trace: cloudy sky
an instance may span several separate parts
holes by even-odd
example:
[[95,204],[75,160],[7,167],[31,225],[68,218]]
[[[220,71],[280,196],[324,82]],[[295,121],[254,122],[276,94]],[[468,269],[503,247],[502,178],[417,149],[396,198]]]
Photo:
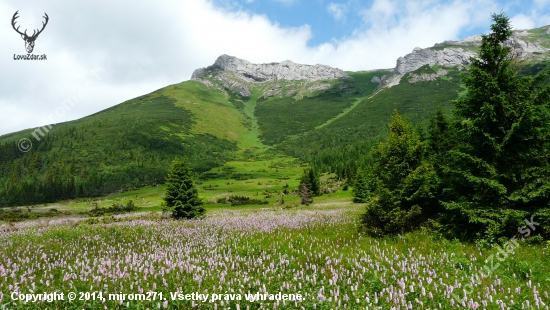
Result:
[[[419,0],[415,1],[393,0],[194,0],[135,1],[125,0],[50,0],[30,1],[0,0],[0,131],[0,135],[45,124],[63,122],[86,116],[124,101],[169,85],[188,80],[194,69],[211,65],[220,54],[227,54],[258,63],[291,60],[298,63],[315,64],[320,63],[352,71],[394,67],[397,58],[411,52],[414,47],[428,47],[445,40],[463,38],[489,31],[490,13],[503,12],[511,18],[513,26],[518,29],[534,28],[550,24],[550,0],[501,1],[495,0]],[[41,28],[45,11],[50,18],[47,26],[37,39],[33,54],[47,56],[47,60],[39,61],[14,60],[14,55],[26,55],[24,42],[9,24],[16,10],[21,18],[16,19],[20,30]]]

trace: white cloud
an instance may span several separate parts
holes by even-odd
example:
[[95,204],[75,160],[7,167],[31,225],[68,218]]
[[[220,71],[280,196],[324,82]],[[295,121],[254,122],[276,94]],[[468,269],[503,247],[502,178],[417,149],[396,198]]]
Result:
[[395,1],[387,0],[376,0],[370,9],[363,11],[363,15],[365,20],[371,24],[374,20],[377,23],[386,23],[394,19],[397,12],[396,7],[400,4]]
[[535,28],[535,23],[532,18],[523,14],[518,14],[510,19],[511,24],[514,29],[530,29]]
[[545,26],[550,24],[550,15],[548,12],[547,6],[550,5],[550,0],[534,0],[534,7],[524,13],[518,13],[510,18],[511,23],[514,29],[530,29]]
[[344,18],[345,17],[345,13],[347,10],[347,5],[339,3],[332,3],[332,2],[327,6],[327,10],[336,20],[340,20]]
[[395,0],[375,0],[371,7],[361,12],[366,26],[361,29],[357,29],[352,37],[338,41],[334,44],[325,44],[315,49],[314,55],[320,60],[331,59],[331,65],[351,70],[394,67],[397,58],[411,52],[414,47],[428,47],[445,40],[458,39],[458,35],[464,30],[489,24],[490,12],[496,11],[492,1],[456,0],[441,4],[436,1],[425,0],[404,2]]

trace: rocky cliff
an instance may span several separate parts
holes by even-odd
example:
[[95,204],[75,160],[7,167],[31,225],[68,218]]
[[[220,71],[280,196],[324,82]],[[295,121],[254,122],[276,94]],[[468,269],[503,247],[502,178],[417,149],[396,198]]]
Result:
[[[292,81],[303,81],[302,87],[306,91],[313,91],[327,88],[331,85],[315,83],[314,82],[344,78],[350,77],[342,70],[324,65],[309,65],[297,64],[289,60],[278,63],[256,64],[228,55],[221,55],[212,66],[195,70],[192,76],[192,80],[199,81],[210,87],[215,87],[223,91],[226,89],[236,92],[246,97],[251,96],[250,87],[254,84],[264,84],[283,80]],[[264,96],[288,96],[296,94],[300,90],[289,90],[283,93],[279,86],[276,85],[266,88]]]
[[[460,41],[446,41],[436,44],[432,47],[422,49],[417,47],[411,53],[397,59],[396,66],[393,73],[393,77],[389,78],[384,85],[390,87],[399,84],[402,77],[406,74],[414,71],[425,65],[433,66],[437,65],[447,67],[466,66],[470,64],[470,57],[477,57],[477,50],[481,44],[482,35],[476,35]],[[509,41],[505,44],[512,48],[514,53],[519,59],[524,60],[548,58],[547,54],[550,50],[542,45],[544,41],[548,42],[534,32],[526,31],[516,31]],[[410,82],[414,82],[424,80],[433,80],[434,76],[427,77],[419,76],[415,76]],[[445,75],[446,71],[440,71],[437,75]],[[550,27],[545,31],[550,33]]]
[[212,73],[218,71],[231,72],[236,76],[248,82],[262,82],[282,80],[305,80],[309,82],[314,81],[336,79],[349,77],[342,70],[324,65],[309,65],[297,64],[288,60],[279,63],[253,64],[247,61],[232,56],[222,55],[215,62],[212,66],[196,70],[192,75],[192,79],[196,79],[204,77]]

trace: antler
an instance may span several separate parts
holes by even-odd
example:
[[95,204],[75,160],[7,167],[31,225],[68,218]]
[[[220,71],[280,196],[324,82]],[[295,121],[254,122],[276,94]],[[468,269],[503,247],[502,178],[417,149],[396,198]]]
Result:
[[43,22],[43,26],[41,30],[39,30],[35,35],[36,30],[33,30],[33,35],[31,37],[35,38],[43,31],[47,24],[49,20],[49,18],[47,14],[45,12],[45,16],[42,17],[45,18],[45,22]]
[[21,35],[26,35],[26,30],[25,33],[20,32],[19,30],[19,26],[16,28],[15,29],[16,23],[16,19],[20,17],[18,15],[17,17],[18,11],[16,11],[12,18],[12,22],[11,23],[14,30]]

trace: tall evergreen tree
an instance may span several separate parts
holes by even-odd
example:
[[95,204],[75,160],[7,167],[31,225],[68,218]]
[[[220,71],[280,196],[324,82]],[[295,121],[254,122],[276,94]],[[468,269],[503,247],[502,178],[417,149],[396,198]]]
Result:
[[439,106],[435,114],[432,115],[428,124],[426,140],[425,141],[427,149],[426,160],[432,164],[437,175],[439,183],[435,192],[436,197],[440,200],[445,201],[449,191],[445,189],[451,186],[445,175],[446,167],[448,163],[449,159],[448,153],[452,150],[455,145],[455,140],[453,137],[454,131],[451,123]]
[[301,190],[301,182],[305,182],[310,195],[311,196],[319,196],[321,193],[320,178],[316,168],[312,167],[308,169],[305,169],[301,177],[300,181],[300,186],[299,190]]
[[353,202],[358,203],[364,203],[368,202],[371,195],[371,190],[369,186],[368,179],[366,173],[363,169],[359,168],[356,173],[355,176],[353,191]]
[[306,205],[308,205],[312,203],[313,201],[313,199],[311,195],[306,182],[304,181],[302,181],[300,186],[300,190],[301,204]]
[[198,196],[198,192],[192,180],[192,173],[188,165],[186,160],[175,159],[172,164],[167,176],[166,183],[166,195],[164,199],[168,208],[172,209],[172,217],[178,219],[185,218],[187,219],[199,217],[204,215],[205,211],[201,201]]
[[318,196],[321,195],[321,189],[320,176],[318,171],[316,167],[312,167],[309,171],[309,180],[311,187],[310,189],[314,196]]
[[525,219],[535,215],[549,218],[550,194],[548,145],[550,125],[548,115],[549,88],[540,86],[547,72],[534,76],[518,76],[517,57],[506,43],[513,33],[509,19],[503,14],[493,14],[492,33],[483,36],[478,58],[472,58],[469,73],[463,80],[468,90],[467,94],[455,102],[455,113],[458,121],[455,125],[457,146],[448,153],[448,163],[445,178],[451,181],[446,191],[450,198],[444,203],[446,210],[441,219],[446,232],[468,238],[512,236]]
[[433,158],[433,162],[437,162],[438,164],[443,160],[447,153],[452,149],[453,145],[452,134],[453,132],[449,121],[443,112],[439,105],[436,113],[430,117],[430,120],[427,131],[427,145],[429,152],[429,156]]
[[438,184],[437,176],[431,163],[424,161],[424,146],[410,124],[401,117],[396,111],[392,116],[389,126],[390,131],[386,142],[381,143],[373,150],[372,154],[374,161],[370,171],[373,190],[366,208],[366,212],[363,216],[363,224],[369,232],[377,235],[401,233],[413,230],[437,213],[439,204],[434,194]]

